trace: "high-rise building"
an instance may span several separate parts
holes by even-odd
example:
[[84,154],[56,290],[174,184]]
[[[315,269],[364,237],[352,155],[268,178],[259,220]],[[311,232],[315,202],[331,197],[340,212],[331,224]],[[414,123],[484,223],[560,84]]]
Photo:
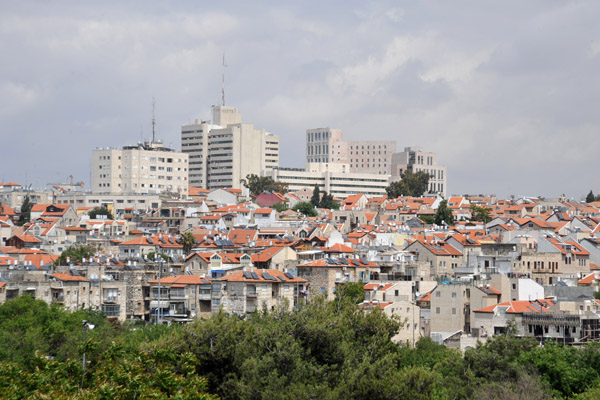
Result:
[[194,124],[182,126],[182,152],[189,154],[189,182],[191,186],[203,187],[208,189],[227,188],[241,188],[240,180],[245,178],[249,174],[255,174],[259,176],[264,172],[278,167],[279,163],[279,138],[265,131],[257,129],[251,124],[242,123],[241,115],[235,107],[227,106],[214,106],[212,110],[212,122],[196,120]]
[[183,196],[187,196],[188,184],[188,155],[163,146],[161,141],[140,143],[135,146],[126,146],[121,149],[111,148],[92,150],[92,193],[97,194],[157,194],[163,192],[177,193]]
[[396,143],[393,141],[343,141],[343,130],[330,128],[318,128],[306,130],[306,163],[320,163],[324,162],[345,163],[349,164],[351,173],[361,173],[372,174],[391,175],[391,156],[396,150]]
[[446,167],[437,165],[437,154],[432,152],[423,152],[420,148],[414,147],[405,147],[403,152],[396,153],[392,155],[392,180],[399,179],[403,172],[409,170],[415,173],[419,171],[423,171],[430,174],[429,187],[428,191],[434,193],[439,193],[445,196],[446,192]]

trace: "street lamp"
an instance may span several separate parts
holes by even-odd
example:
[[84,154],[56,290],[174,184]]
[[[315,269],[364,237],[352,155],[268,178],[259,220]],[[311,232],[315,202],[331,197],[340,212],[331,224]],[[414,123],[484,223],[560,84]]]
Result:
[[85,351],[86,339],[86,334],[88,329],[91,330],[96,326],[92,324],[89,324],[87,320],[83,320],[82,324],[83,326],[83,342],[84,346],[83,357],[83,372],[85,375],[86,363],[86,355]]

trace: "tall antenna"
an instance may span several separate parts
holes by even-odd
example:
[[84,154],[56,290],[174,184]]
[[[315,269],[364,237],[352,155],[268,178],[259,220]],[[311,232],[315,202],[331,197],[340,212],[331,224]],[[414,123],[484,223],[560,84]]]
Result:
[[155,103],[155,99],[153,96],[152,111],[152,142],[155,142],[155,125],[156,123],[155,118],[155,107],[156,101]]
[[222,106],[225,106],[225,69],[227,66],[225,62],[225,55],[223,52],[222,67]]

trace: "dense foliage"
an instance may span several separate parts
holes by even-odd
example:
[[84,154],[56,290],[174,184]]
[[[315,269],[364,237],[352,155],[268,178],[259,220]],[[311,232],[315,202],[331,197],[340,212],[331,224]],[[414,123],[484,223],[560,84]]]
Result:
[[76,244],[63,251],[57,260],[55,265],[67,265],[70,263],[76,263],[81,262],[83,258],[89,258],[95,255],[98,251],[97,247],[93,245],[80,244]]
[[449,226],[453,225],[454,219],[451,209],[448,208],[448,204],[447,200],[442,200],[438,206],[434,219],[435,224],[440,225],[445,224]]
[[299,212],[303,214],[308,217],[315,217],[319,214],[318,213],[311,202],[298,202],[292,209],[297,212]]
[[590,191],[586,197],[585,201],[588,203],[591,203],[596,201],[600,201],[600,195],[595,196],[592,190],[590,190]]
[[287,183],[279,182],[274,181],[271,177],[262,177],[255,174],[248,174],[245,179],[241,179],[241,183],[247,188],[248,188],[251,195],[256,196],[260,195],[264,192],[275,192],[283,194],[287,192],[288,185]]
[[20,209],[20,214],[17,223],[18,226],[22,226],[26,223],[30,221],[31,210],[35,204],[30,201],[30,197],[26,195]]
[[393,182],[385,189],[389,198],[396,198],[402,196],[410,196],[419,197],[426,193],[431,175],[423,171],[418,171],[414,174],[410,169],[402,173],[400,181]]
[[475,205],[471,205],[471,221],[479,221],[485,223],[487,223],[491,221],[490,213],[491,211],[490,209],[484,206],[483,207]]
[[[0,307],[0,391],[2,398],[65,398],[96,399],[154,398],[209,399],[218,396],[225,399],[544,399],[558,398],[596,399],[600,393],[600,346],[596,343],[577,348],[553,344],[539,345],[538,341],[500,335],[463,354],[436,344],[429,339],[421,339],[414,349],[395,344],[391,339],[403,323],[379,311],[362,312],[353,304],[358,300],[353,285],[347,285],[330,303],[319,297],[291,313],[284,308],[254,313],[245,319],[220,313],[188,325],[154,326],[109,323],[97,312],[82,310],[71,313],[28,297],[10,300]],[[84,319],[97,326],[88,332],[84,344],[82,323]],[[89,361],[84,373],[81,359],[84,350]]]
[[114,217],[107,207],[103,206],[101,207],[96,207],[89,211],[89,215],[90,219],[97,219],[98,216],[105,216],[107,220],[108,219],[113,221]]

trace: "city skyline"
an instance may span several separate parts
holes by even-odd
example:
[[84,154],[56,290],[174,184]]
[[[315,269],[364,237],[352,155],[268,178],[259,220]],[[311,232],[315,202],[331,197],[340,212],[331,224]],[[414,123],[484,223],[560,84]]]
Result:
[[152,138],[152,97],[156,98],[157,138],[180,151],[180,129],[196,119],[210,119],[210,107],[221,102],[222,57],[225,52],[225,104],[237,107],[248,122],[279,137],[281,167],[304,167],[305,130],[320,127],[340,128],[347,140],[395,140],[399,149],[413,145],[438,154],[439,162],[449,170],[448,193],[494,193],[501,197],[528,195],[583,197],[591,189],[600,192],[593,168],[594,150],[600,149],[600,117],[595,111],[600,89],[595,73],[600,65],[600,30],[595,21],[600,5],[589,0],[575,3],[549,2],[437,2],[397,4],[393,2],[304,3],[283,5],[231,3],[201,7],[194,2],[107,2],[100,6],[67,1],[56,4],[27,2],[6,5],[0,18],[0,46],[10,61],[0,66],[0,119],[5,150],[0,163],[0,180],[45,187],[45,183],[66,181],[70,175],[90,188],[91,150],[98,147],[119,147]]

